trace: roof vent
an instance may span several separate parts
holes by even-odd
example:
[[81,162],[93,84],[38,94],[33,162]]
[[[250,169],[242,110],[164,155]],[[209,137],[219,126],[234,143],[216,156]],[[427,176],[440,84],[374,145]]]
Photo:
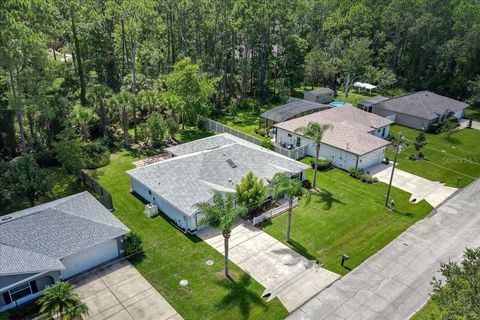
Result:
[[226,161],[231,167],[232,168],[236,168],[237,166],[231,159],[227,159]]

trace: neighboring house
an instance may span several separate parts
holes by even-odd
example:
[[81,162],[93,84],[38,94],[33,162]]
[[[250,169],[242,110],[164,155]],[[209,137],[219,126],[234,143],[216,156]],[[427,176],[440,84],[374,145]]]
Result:
[[374,105],[382,101],[389,99],[390,98],[382,96],[378,95],[380,96],[375,96],[365,100],[360,101],[357,103],[357,107],[362,110],[371,113],[373,108],[371,107]]
[[319,103],[323,103],[324,104],[329,103],[334,100],[334,96],[335,94],[333,90],[329,88],[325,88],[324,87],[313,90],[304,92],[304,99],[307,100]]
[[316,153],[315,146],[311,140],[294,131],[299,128],[307,126],[309,122],[315,122],[321,124],[332,124],[332,129],[326,131],[322,140],[320,152],[320,158],[329,159],[334,166],[347,170],[351,168],[363,169],[379,163],[385,158],[385,147],[391,143],[385,139],[389,136],[389,128],[392,121],[382,117],[369,113],[363,111],[357,108],[348,106],[342,106],[318,112],[302,117],[276,124],[276,133],[275,137],[276,143],[288,148],[294,148],[308,145],[308,155],[315,156]]
[[123,253],[123,236],[130,231],[91,195],[87,191],[14,213],[0,217],[0,311],[4,311],[39,297],[45,287],[61,280],[65,280],[118,257]]
[[201,227],[201,218],[198,214],[197,203],[211,201],[215,191],[226,192],[235,192],[235,186],[248,172],[252,171],[254,175],[262,179],[266,185],[276,173],[284,172],[294,178],[304,179],[304,171],[310,167],[304,164],[235,137],[226,133],[167,148],[175,157],[126,172],[131,178],[131,190],[150,203],[153,203],[179,227],[188,232],[194,232]]
[[464,116],[464,111],[468,106],[468,104],[443,96],[427,91],[412,93],[403,95],[382,101],[372,106],[372,113],[389,118],[398,124],[417,129],[426,129],[431,123],[443,120],[450,115],[460,119]]
[[289,97],[287,103],[273,108],[266,111],[260,116],[260,127],[269,128],[275,124],[281,122],[302,116],[323,110],[331,108],[331,107],[326,105],[305,100]]

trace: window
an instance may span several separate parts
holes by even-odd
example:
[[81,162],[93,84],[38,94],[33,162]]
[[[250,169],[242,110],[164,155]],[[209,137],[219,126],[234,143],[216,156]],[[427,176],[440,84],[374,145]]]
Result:
[[384,137],[386,132],[386,128],[384,126],[382,133],[383,138]]
[[21,286],[15,288],[10,291],[11,300],[16,301],[33,293],[32,292],[32,291],[29,283],[28,283]]
[[301,138],[299,137],[297,137],[296,142],[296,147],[300,147],[301,143]]
[[292,134],[288,133],[288,137],[292,137]]
[[368,112],[371,113],[372,111],[372,106],[369,106],[368,108]]
[[153,194],[152,193],[152,191],[150,190],[148,190],[149,195]]

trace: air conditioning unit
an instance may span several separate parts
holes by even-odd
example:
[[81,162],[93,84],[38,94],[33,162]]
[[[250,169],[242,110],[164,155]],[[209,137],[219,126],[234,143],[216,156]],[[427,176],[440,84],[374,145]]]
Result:
[[146,215],[147,216],[151,218],[157,215],[158,215],[158,206],[155,204],[150,203],[146,205],[145,204],[145,209],[144,211]]

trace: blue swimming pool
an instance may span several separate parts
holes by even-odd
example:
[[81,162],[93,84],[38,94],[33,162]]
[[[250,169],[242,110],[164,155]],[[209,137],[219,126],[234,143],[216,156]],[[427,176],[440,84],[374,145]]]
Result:
[[328,105],[330,105],[334,107],[344,106],[346,104],[342,101],[335,101],[337,100],[333,101]]

